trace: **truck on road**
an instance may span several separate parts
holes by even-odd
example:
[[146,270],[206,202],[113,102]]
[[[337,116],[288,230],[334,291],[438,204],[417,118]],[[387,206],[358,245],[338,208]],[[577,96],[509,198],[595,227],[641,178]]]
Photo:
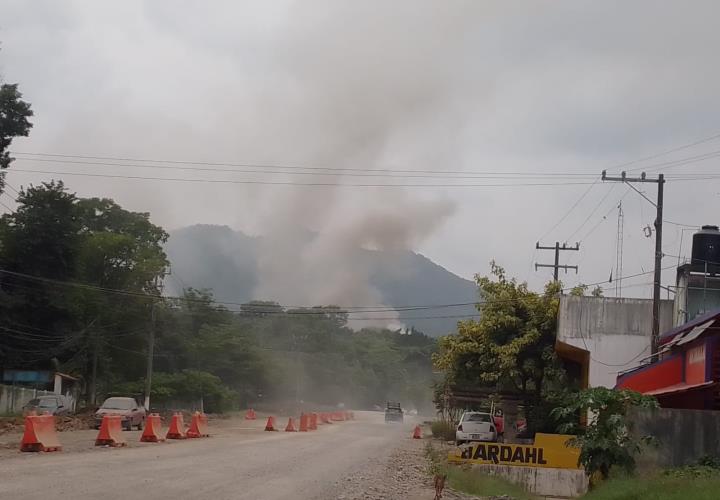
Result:
[[403,422],[404,416],[400,403],[396,402],[387,402],[385,412],[385,422]]

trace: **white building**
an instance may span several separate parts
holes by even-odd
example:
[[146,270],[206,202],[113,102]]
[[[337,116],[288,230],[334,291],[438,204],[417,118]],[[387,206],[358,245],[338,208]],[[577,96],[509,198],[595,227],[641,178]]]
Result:
[[[601,386],[612,388],[616,385],[617,373],[637,366],[640,360],[651,354],[652,312],[652,299],[561,296],[560,302],[556,343],[556,350],[571,377],[580,381],[581,387],[592,387]],[[660,310],[660,333],[669,330],[673,325],[673,300],[662,300]]]

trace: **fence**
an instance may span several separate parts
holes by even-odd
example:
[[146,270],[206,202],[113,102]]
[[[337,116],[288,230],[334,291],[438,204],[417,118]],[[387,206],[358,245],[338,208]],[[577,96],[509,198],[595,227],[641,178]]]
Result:
[[720,457],[720,411],[673,409],[662,408],[654,410],[634,410],[631,414],[632,431],[636,436],[651,435],[655,437],[658,445],[648,447],[638,458],[638,466],[643,467],[675,467],[695,463],[704,456]]
[[[52,391],[41,390],[19,386],[0,385],[0,414],[17,413],[21,412],[24,405],[34,398],[45,395],[54,395]],[[69,400],[71,398],[65,397]]]

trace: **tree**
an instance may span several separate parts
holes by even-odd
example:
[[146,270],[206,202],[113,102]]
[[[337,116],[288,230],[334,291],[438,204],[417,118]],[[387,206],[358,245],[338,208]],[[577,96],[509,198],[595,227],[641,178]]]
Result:
[[[575,433],[579,435],[568,444],[581,447],[580,462],[590,476],[598,472],[603,479],[607,478],[612,467],[617,466],[630,473],[635,467],[634,456],[642,450],[642,446],[652,442],[652,436],[636,436],[631,432],[630,423],[626,417],[630,408],[658,408],[657,399],[627,389],[615,390],[602,387],[595,387],[575,393],[570,397],[566,404],[553,410],[553,415],[560,420],[572,420],[560,427],[561,432]],[[577,424],[580,415],[589,415],[588,422],[584,427]]]
[[456,387],[475,387],[479,385],[493,392],[515,394],[523,401],[526,408],[529,428],[534,429],[545,425],[546,415],[535,414],[530,410],[543,407],[543,400],[548,398],[553,383],[561,374],[554,352],[556,321],[559,299],[560,283],[550,282],[542,294],[530,291],[526,284],[507,277],[503,268],[491,262],[491,277],[476,277],[480,298],[478,306],[480,320],[459,321],[457,334],[440,338],[439,351],[433,358],[436,368],[444,370],[450,384]]
[[[581,283],[577,285],[570,290],[570,296],[585,296],[589,287],[589,286]],[[598,285],[596,285],[591,292],[591,297],[603,297],[603,289]]]
[[[30,105],[22,99],[22,95],[18,90],[18,84],[2,84],[0,87],[0,171],[8,168],[13,159],[10,155],[8,149],[14,137],[28,136],[32,123],[27,119],[34,115]],[[2,193],[4,186],[4,174],[0,173],[0,193]]]
[[[138,376],[145,364],[142,352],[150,319],[150,306],[159,292],[158,286],[168,264],[163,248],[168,234],[150,222],[148,214],[128,212],[108,199],[81,199],[66,190],[62,182],[49,182],[20,191],[17,211],[0,218],[0,234],[3,244],[0,250],[0,267],[7,272],[0,283],[0,318],[15,331],[12,338],[3,336],[0,342],[0,361],[9,366],[49,368],[51,358],[57,358],[64,369],[83,376],[89,381],[88,393],[94,395],[96,377],[105,372],[106,378]],[[122,338],[122,346],[118,345],[117,338]]]

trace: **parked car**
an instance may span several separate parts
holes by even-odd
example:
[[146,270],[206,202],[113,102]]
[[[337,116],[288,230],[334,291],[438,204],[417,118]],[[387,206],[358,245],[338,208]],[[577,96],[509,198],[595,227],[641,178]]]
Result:
[[23,406],[23,413],[27,414],[32,411],[35,411],[39,414],[47,413],[57,416],[71,414],[71,406],[64,396],[60,395],[46,395],[30,400],[27,404]]
[[473,441],[478,441],[493,442],[497,441],[498,434],[493,417],[490,413],[482,412],[475,412],[469,411],[463,413],[456,431],[456,444],[460,445],[466,442]]
[[135,425],[139,431],[143,429],[146,416],[146,410],[142,406],[138,405],[135,399],[131,397],[110,397],[104,401],[95,414],[95,424],[96,428],[100,427],[104,415],[118,415],[122,416],[122,425],[125,430],[130,430]]
[[385,422],[403,422],[404,416],[400,403],[387,402],[385,412]]

